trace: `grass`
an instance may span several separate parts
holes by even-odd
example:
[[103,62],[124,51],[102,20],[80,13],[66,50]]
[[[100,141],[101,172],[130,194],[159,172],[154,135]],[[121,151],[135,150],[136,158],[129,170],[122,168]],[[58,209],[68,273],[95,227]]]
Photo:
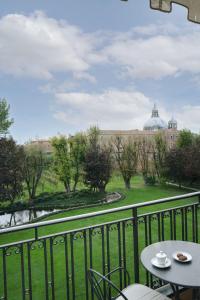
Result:
[[[68,245],[66,249],[61,236],[54,240],[55,244],[53,247],[53,261],[55,277],[55,291],[56,299],[61,300],[66,298],[66,280],[65,276],[66,262],[65,258],[66,250],[68,251],[67,260],[68,264],[69,293],[72,294],[72,263],[74,267],[75,284],[77,292],[75,299],[80,300],[85,299],[85,290],[84,269],[85,263],[88,265],[91,258],[89,250],[89,242],[87,238],[85,245],[81,230],[74,237],[67,236]],[[46,218],[51,219],[65,217],[128,205],[161,198],[169,197],[185,193],[187,192],[174,187],[160,186],[145,186],[142,181],[141,177],[135,177],[132,183],[133,188],[129,191],[125,190],[121,177],[117,176],[112,179],[107,188],[108,192],[117,191],[125,195],[125,199],[115,203],[103,205],[98,207],[77,209],[72,211],[62,213]],[[93,267],[98,270],[102,271],[102,258],[104,254],[107,263],[110,256],[110,261],[111,269],[119,265],[118,231],[116,229],[116,225],[112,225],[112,229],[109,233],[110,253],[107,252],[106,245],[108,242],[108,235],[104,241],[106,246],[102,251],[102,234],[99,233],[100,229],[98,228],[93,231],[92,242],[93,248],[92,255]],[[41,300],[45,299],[45,295],[44,280],[45,276],[44,263],[44,247],[40,248],[40,243],[36,241],[33,245],[36,250],[31,250],[31,261],[33,292],[33,299]],[[116,213],[97,217],[44,227],[39,230],[39,236],[80,228],[96,224],[99,224],[132,216],[129,210],[124,212]],[[21,270],[20,254],[13,254],[7,257],[8,288],[9,290],[8,299],[12,300],[21,299],[21,276],[20,278]],[[133,236],[131,223],[127,223],[125,240],[127,264],[133,281]],[[33,237],[33,231],[27,230],[19,233],[3,235],[0,236],[0,244],[8,243]],[[197,199],[187,200],[176,201],[172,203],[156,205],[157,206],[140,209],[139,213],[165,209],[179,205],[191,203]],[[48,274],[48,281],[51,281],[51,262],[52,257],[50,253],[51,244],[48,238],[46,246]],[[144,225],[142,222],[139,227],[139,246],[141,251],[145,244]],[[158,241],[158,224],[156,220],[152,226],[152,242]],[[25,245],[23,249],[24,253],[25,269],[26,287],[28,287],[27,264],[27,251]],[[165,220],[165,239],[170,238],[169,222],[169,218]],[[181,217],[177,216],[177,238],[181,237],[180,223]],[[3,282],[0,278],[0,296],[3,295]],[[145,281],[145,273],[141,268],[141,280]],[[85,262],[84,251],[85,246],[87,249],[87,263]],[[190,226],[191,217],[189,215],[188,222],[188,226]],[[70,241],[73,245],[73,254],[70,247]],[[52,290],[49,285],[49,294]],[[125,254],[121,248],[123,257]],[[119,233],[122,235],[122,228]]]

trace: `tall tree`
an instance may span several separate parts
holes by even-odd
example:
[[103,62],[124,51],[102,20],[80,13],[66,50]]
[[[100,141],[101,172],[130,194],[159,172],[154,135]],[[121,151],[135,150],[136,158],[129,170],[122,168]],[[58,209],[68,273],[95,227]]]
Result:
[[138,147],[138,143],[132,139],[130,138],[126,140],[121,137],[117,136],[119,137],[116,137],[113,144],[115,157],[120,171],[124,181],[126,189],[130,189],[131,187],[131,178],[135,175],[137,171],[138,159],[138,152],[139,154]]
[[162,182],[164,178],[163,179],[165,172],[165,165],[167,152],[167,150],[168,152],[166,139],[164,135],[165,134],[159,133],[156,135],[155,136],[154,144],[153,157],[156,174],[158,178],[159,181]]
[[13,139],[0,138],[0,201],[11,201],[12,204],[16,198],[20,196],[23,190],[23,167],[22,169],[24,158],[24,154],[23,147],[17,145]]
[[177,147],[179,148],[183,148],[190,147],[192,144],[194,140],[194,136],[192,132],[189,130],[185,129],[181,131],[180,130],[179,135],[177,141]]
[[51,141],[52,146],[53,148],[54,168],[55,172],[57,175],[59,179],[64,185],[66,192],[69,193],[71,192],[72,169],[72,167],[70,153],[70,145],[69,145],[67,137],[63,136],[58,136],[60,137],[54,137]]
[[89,129],[88,138],[88,143],[85,156],[84,168],[84,172],[85,184],[95,191],[97,190],[101,192],[105,192],[106,186],[111,178],[112,166],[112,150],[110,145],[105,145],[100,143],[99,136],[99,130],[96,126]]
[[155,184],[155,167],[152,159],[153,151],[153,145],[152,141],[145,138],[144,138],[139,141],[139,167],[141,170],[145,184]]
[[174,148],[169,151],[166,156],[165,176],[169,181],[177,182],[180,188],[181,186],[186,179],[185,170],[185,158],[186,158],[184,150],[179,148]]
[[195,184],[200,182],[200,136],[192,134],[190,131],[183,130],[180,134],[176,148],[170,150],[167,156],[166,161],[166,168],[167,166],[166,172],[167,178],[176,182],[181,186],[183,184],[190,185]]
[[0,99],[0,135],[4,135],[8,133],[9,128],[12,124],[13,123],[13,119],[10,119],[9,116],[10,105],[8,105],[6,100],[4,99]]
[[71,169],[71,175],[73,183],[73,189],[71,190],[75,191],[78,183],[82,174],[83,174],[83,165],[85,156],[86,148],[86,143],[87,143],[85,135],[81,133],[78,133],[73,136],[69,137],[68,141],[70,148]]
[[197,183],[200,183],[200,151],[199,144],[195,142],[191,145],[191,146],[180,150],[184,151],[185,156],[184,163],[184,167],[185,175],[187,182],[190,185]]
[[29,196],[29,200],[31,203],[34,199],[36,195],[37,189],[43,173],[47,164],[47,160],[45,156],[45,155],[40,148],[34,145],[29,144],[25,146],[25,158],[23,168],[23,173]]

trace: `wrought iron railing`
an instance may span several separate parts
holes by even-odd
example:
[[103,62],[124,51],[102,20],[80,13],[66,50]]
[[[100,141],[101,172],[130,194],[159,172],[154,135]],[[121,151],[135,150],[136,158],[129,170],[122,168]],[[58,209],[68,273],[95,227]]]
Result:
[[[130,272],[132,282],[141,282],[155,288],[162,284],[145,271],[140,264],[140,254],[142,249],[153,242],[165,240],[186,240],[198,242],[199,238],[199,208],[200,192],[196,192],[179,196],[156,200],[143,203],[105,210],[81,215],[7,228],[0,231],[0,299],[5,300],[35,299],[39,300],[62,299],[72,300],[94,299],[94,294],[88,282],[86,275],[88,268],[93,268],[104,274],[119,266],[124,267]],[[122,268],[118,275],[112,279],[122,288],[126,285],[126,275]],[[77,220],[84,222],[82,228],[76,228]],[[101,218],[106,215],[107,222],[101,222]],[[158,209],[162,204],[162,210]],[[86,226],[91,223],[95,225]]]

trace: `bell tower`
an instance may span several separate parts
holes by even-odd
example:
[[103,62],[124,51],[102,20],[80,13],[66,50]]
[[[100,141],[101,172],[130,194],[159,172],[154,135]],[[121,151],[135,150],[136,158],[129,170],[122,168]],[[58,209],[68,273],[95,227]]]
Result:
[[168,129],[172,129],[177,130],[177,121],[172,117],[170,121],[168,123]]
[[156,104],[154,104],[154,106],[152,110],[152,118],[158,118],[159,116],[158,110]]

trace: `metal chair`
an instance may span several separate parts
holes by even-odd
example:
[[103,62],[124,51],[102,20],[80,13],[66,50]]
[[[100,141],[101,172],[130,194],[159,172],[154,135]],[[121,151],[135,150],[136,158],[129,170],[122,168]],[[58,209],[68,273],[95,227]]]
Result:
[[[130,277],[128,271],[123,268],[124,267],[119,267],[108,273],[105,276],[101,274],[95,270],[91,269],[88,270],[88,278],[95,295],[96,295],[98,300],[154,300],[152,299],[160,300],[169,300],[169,298],[161,294],[156,291],[151,289],[146,286],[139,284],[131,284],[130,286]],[[122,291],[110,280],[107,278],[109,277],[117,271],[121,271],[122,270],[127,275],[128,279],[128,283],[127,287],[122,290]],[[113,297],[111,295],[111,290],[114,290],[117,295]]]

